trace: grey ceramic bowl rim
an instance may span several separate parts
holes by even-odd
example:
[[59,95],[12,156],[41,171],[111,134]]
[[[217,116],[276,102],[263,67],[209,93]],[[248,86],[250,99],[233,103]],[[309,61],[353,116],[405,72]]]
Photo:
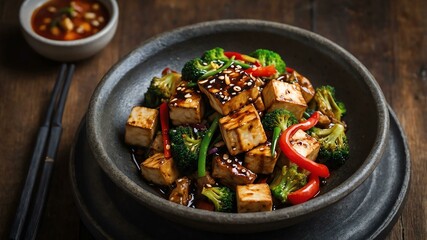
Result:
[[[104,77],[95,90],[90,102],[87,117],[87,129],[89,144],[93,153],[101,167],[116,184],[130,194],[140,202],[154,210],[180,217],[202,222],[240,225],[258,223],[268,223],[286,220],[306,215],[320,210],[341,199],[357,188],[372,172],[378,164],[384,151],[389,127],[389,116],[386,101],[378,84],[368,70],[351,54],[333,42],[321,36],[303,29],[279,23],[252,19],[232,19],[198,23],[193,25],[182,27],[172,31],[161,34],[146,41],[140,46],[116,63]],[[97,122],[102,111],[100,107],[107,99],[113,88],[127,72],[136,66],[147,57],[156,52],[164,46],[211,33],[216,33],[224,31],[243,30],[260,30],[268,32],[279,32],[284,31],[314,42],[343,59],[362,76],[375,100],[379,118],[377,136],[371,151],[359,169],[351,176],[341,184],[328,192],[305,203],[269,212],[262,212],[239,214],[213,212],[181,206],[148,192],[132,181],[118,169],[106,153],[99,141],[99,126]]]
[[[27,0],[22,3],[20,10],[19,17],[21,28],[22,29],[33,38],[39,41],[52,46],[60,47],[79,46],[91,43],[105,36],[109,32],[113,30],[115,24],[118,20],[119,11],[118,6],[116,0],[105,0],[110,2],[112,7],[111,11],[109,11],[110,15],[110,19],[106,26],[102,30],[95,34],[85,38],[70,41],[66,41],[54,40],[43,37],[34,32],[30,23],[29,26],[26,22],[26,17],[23,12],[25,5],[32,0]],[[35,8],[31,10],[31,14],[37,7],[40,7],[43,3],[49,1],[47,0],[38,3]],[[29,17],[31,21],[31,16],[29,16]]]

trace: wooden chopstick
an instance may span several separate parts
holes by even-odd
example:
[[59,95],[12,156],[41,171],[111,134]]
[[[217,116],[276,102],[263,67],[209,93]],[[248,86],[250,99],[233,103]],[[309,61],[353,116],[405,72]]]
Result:
[[[44,151],[47,146],[47,155],[45,159],[39,187],[36,197],[36,201],[25,238],[35,239],[37,231],[38,225],[46,197],[53,164],[62,131],[62,117],[68,92],[75,66],[74,65],[62,64],[49,104],[45,120],[39,131],[35,148],[31,160],[25,183],[10,234],[10,239],[22,239],[23,234],[32,195],[36,181],[38,171]],[[52,116],[55,109],[55,113],[53,119]],[[60,93],[59,100],[57,100]]]

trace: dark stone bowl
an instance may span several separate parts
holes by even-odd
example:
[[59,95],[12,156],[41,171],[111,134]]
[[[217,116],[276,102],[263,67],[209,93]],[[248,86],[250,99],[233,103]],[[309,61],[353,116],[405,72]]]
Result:
[[[257,20],[223,20],[212,22],[202,23],[174,30],[149,40],[118,62],[105,76],[95,91],[91,100],[87,116],[87,129],[90,146],[100,166],[115,183],[144,205],[170,220],[193,227],[211,231],[224,232],[256,232],[282,228],[296,223],[313,216],[322,209],[340,200],[354,190],[372,173],[383,154],[389,121],[386,102],[380,89],[374,78],[360,62],[345,50],[328,40],[311,32],[287,25]],[[145,92],[152,77],[159,75],[160,71],[166,67],[181,70],[184,62],[201,54],[206,50],[219,46],[227,50],[247,53],[259,48],[271,49],[282,55],[288,66],[293,67],[311,80],[314,86],[329,84],[335,87],[338,99],[345,101],[348,112],[345,119],[349,127],[348,136],[350,144],[350,158],[344,166],[332,173],[326,185],[322,187],[320,195],[305,203],[270,212],[237,214],[233,213],[220,213],[184,207],[164,199],[142,180],[131,160],[128,148],[124,143],[124,126],[132,107],[141,104]]]

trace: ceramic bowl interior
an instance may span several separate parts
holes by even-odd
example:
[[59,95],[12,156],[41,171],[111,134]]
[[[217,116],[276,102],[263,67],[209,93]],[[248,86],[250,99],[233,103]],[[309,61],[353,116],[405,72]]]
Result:
[[119,11],[117,3],[115,0],[99,0],[107,9],[110,15],[110,19],[107,25],[99,32],[89,37],[71,41],[63,41],[47,39],[39,35],[33,31],[31,24],[32,15],[35,10],[49,0],[27,0],[22,3],[19,15],[20,23],[24,37],[30,46],[38,53],[50,59],[58,61],[75,61],[87,58],[95,54],[104,48],[108,44],[115,34],[117,28]]
[[[173,31],[149,40],[125,57],[111,69],[98,86],[91,100],[87,118],[87,130],[91,148],[100,165],[115,183],[145,205],[167,218],[190,226],[214,231],[233,232],[262,231],[280,228],[303,220],[346,196],[363,182],[375,168],[383,152],[389,121],[386,103],[379,87],[367,69],[350,54],[329,40],[307,31],[287,25],[255,20],[223,20],[198,24]],[[128,116],[132,107],[142,103],[144,94],[152,77],[158,76],[165,67],[180,70],[186,61],[200,55],[206,50],[218,46],[230,51],[249,53],[258,48],[268,48],[282,55],[288,66],[294,68],[311,80],[314,86],[329,84],[336,88],[337,98],[346,103],[348,114],[344,117],[349,127],[348,134],[350,145],[350,158],[344,166],[333,172],[326,185],[322,187],[320,195],[306,203],[270,212],[238,214],[212,212],[184,207],[165,200],[143,180],[132,163],[128,147],[124,143],[124,127]]]

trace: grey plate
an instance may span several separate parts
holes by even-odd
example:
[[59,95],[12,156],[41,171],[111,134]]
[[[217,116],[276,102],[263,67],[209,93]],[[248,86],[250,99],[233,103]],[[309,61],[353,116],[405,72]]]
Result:
[[[318,215],[304,222],[280,230],[245,235],[245,239],[283,239],[284,235],[288,239],[372,239],[385,237],[393,226],[398,217],[405,202],[410,178],[410,157],[405,137],[393,112],[390,111],[390,123],[388,144],[380,163],[371,176],[358,188],[344,199],[330,207],[326,208]],[[206,232],[179,225],[160,217],[143,206],[114,184],[105,174],[98,165],[91,153],[87,141],[85,122],[82,122],[80,129],[77,133],[70,159],[70,174],[75,198],[82,220],[95,237],[99,239],[109,238],[120,239],[165,239],[172,236],[176,239],[232,239],[242,235]],[[129,164],[132,164],[129,157]]]

